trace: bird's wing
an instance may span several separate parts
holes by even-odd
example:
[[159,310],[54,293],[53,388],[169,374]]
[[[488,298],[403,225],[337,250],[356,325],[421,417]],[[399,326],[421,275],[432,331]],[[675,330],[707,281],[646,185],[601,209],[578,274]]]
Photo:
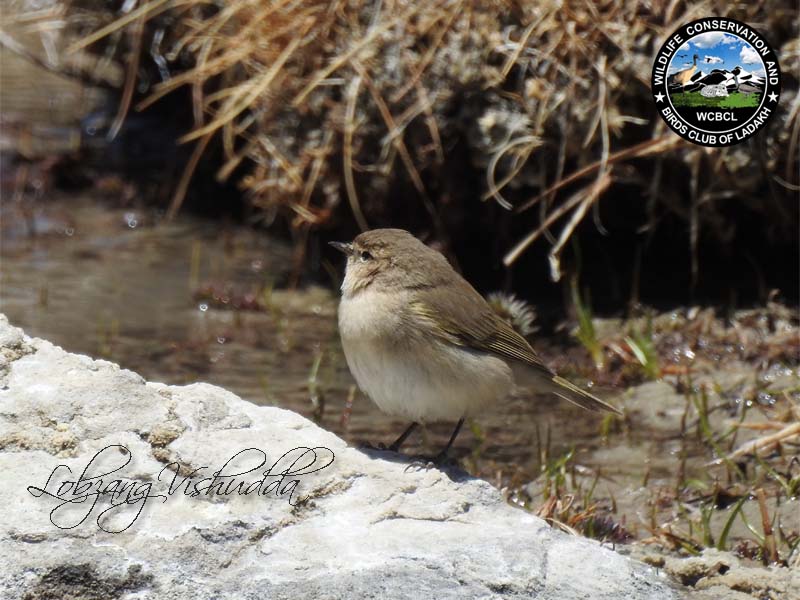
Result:
[[441,340],[452,344],[486,352],[508,360],[518,361],[550,377],[555,375],[542,361],[524,338],[520,335],[488,305],[484,299],[467,283],[463,281],[463,285],[441,286],[434,292],[419,295],[417,299],[410,304],[409,308],[417,317],[416,321],[426,323],[431,334]]
[[531,368],[541,376],[539,383],[543,391],[549,391],[584,408],[595,411],[608,411],[621,414],[618,409],[558,376],[544,364],[524,338],[520,335],[488,305],[485,300],[463,279],[452,286],[440,286],[433,291],[428,291],[418,294],[417,298],[408,305],[414,316],[414,323],[425,328],[430,335],[444,342],[489,353],[504,359],[517,361]]

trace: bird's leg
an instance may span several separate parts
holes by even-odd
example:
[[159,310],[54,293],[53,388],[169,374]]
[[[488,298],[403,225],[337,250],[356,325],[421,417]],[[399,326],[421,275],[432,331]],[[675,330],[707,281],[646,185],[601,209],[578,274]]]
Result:
[[462,417],[458,422],[445,448],[434,457],[430,458],[422,456],[418,457],[414,460],[406,467],[406,471],[413,469],[429,469],[435,467],[442,467],[449,459],[448,452],[455,440],[466,418]]
[[375,445],[368,442],[361,443],[359,447],[363,449],[385,451],[398,452],[400,447],[419,424],[416,422],[412,422],[410,426],[403,432],[395,442],[388,446],[382,443]]
[[459,420],[445,448],[435,457],[433,462],[438,465],[440,465],[446,461],[448,457],[448,452],[456,439],[465,420],[463,416]]
[[400,447],[414,430],[415,430],[418,425],[418,422],[412,422],[406,430],[389,446],[388,446],[387,450],[394,452],[398,452]]

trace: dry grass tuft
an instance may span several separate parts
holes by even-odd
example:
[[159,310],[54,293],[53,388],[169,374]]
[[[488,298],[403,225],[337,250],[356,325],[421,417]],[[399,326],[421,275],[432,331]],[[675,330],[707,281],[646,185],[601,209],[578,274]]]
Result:
[[[731,233],[721,205],[734,199],[784,225],[796,207],[788,199],[798,190],[798,141],[800,137],[800,102],[791,72],[797,73],[800,51],[794,3],[779,1],[744,6],[708,0],[687,5],[682,3],[553,1],[397,0],[270,0],[154,0],[118,4],[129,12],[109,12],[108,4],[89,0],[70,0],[64,13],[73,51],[86,49],[124,61],[130,67],[116,127],[130,107],[146,109],[180,88],[190,88],[194,128],[180,139],[197,148],[172,202],[171,215],[180,207],[194,167],[213,139],[221,143],[225,157],[216,174],[225,180],[241,165],[249,165],[239,183],[268,222],[281,214],[302,234],[331,222],[347,206],[361,229],[388,220],[390,191],[399,176],[410,183],[433,228],[442,229],[443,217],[454,202],[441,180],[472,168],[485,171],[485,187],[456,202],[492,201],[530,222],[530,232],[505,255],[510,266],[533,242],[549,239],[552,278],[560,278],[560,254],[576,227],[591,214],[600,229],[598,202],[611,199],[616,185],[632,186],[646,200],[648,219],[641,227],[652,230],[665,215],[677,215],[688,222],[694,251],[701,227],[723,239]],[[765,31],[782,58],[785,77],[782,113],[775,118],[765,142],[711,152],[683,142],[666,129],[656,115],[649,94],[649,75],[657,46],[683,22],[710,14],[729,15]],[[448,164],[448,154],[460,145],[471,164]],[[162,79],[155,84],[141,79],[145,62]],[[141,101],[132,101],[135,86],[150,85]],[[668,185],[677,178],[688,186]]]

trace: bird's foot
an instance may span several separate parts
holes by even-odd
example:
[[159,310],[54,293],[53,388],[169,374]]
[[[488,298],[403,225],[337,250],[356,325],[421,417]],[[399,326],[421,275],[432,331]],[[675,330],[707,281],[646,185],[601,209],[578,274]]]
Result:
[[427,471],[434,468],[441,469],[457,465],[458,464],[456,460],[448,456],[447,452],[441,452],[432,457],[420,456],[413,457],[413,461],[409,463],[405,469],[405,471],[414,470],[418,471],[425,470]]
[[404,470],[404,472],[415,471],[428,471],[431,469],[436,468],[436,465],[431,458],[422,457],[418,457],[413,460],[408,464]]
[[399,452],[401,444],[396,442],[388,446],[381,444],[380,445],[386,450],[395,453],[399,453]]
[[384,444],[379,442],[377,445],[375,445],[369,442],[361,442],[357,447],[362,450],[383,451],[396,451],[392,450],[391,446],[388,447]]

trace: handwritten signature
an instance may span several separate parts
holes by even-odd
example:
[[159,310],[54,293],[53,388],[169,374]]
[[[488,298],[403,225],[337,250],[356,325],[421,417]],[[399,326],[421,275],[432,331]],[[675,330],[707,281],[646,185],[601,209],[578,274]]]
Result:
[[[167,463],[157,475],[155,482],[121,477],[121,473],[134,459],[126,446],[114,444],[104,447],[93,456],[76,479],[70,466],[60,464],[53,469],[43,487],[27,486],[28,492],[36,498],[48,497],[56,500],[57,504],[49,513],[50,522],[59,529],[73,529],[84,523],[98,510],[95,518],[98,528],[109,533],[119,533],[130,528],[139,518],[150,500],[165,502],[175,494],[191,497],[247,496],[251,495],[284,499],[293,507],[306,500],[296,492],[301,477],[323,470],[332,464],[335,457],[333,451],[326,447],[298,447],[286,452],[270,465],[266,451],[256,448],[248,448],[236,453],[217,470],[209,473],[210,466],[201,466],[181,475],[181,465],[176,462]],[[167,484],[165,490],[153,489],[159,485]]]

